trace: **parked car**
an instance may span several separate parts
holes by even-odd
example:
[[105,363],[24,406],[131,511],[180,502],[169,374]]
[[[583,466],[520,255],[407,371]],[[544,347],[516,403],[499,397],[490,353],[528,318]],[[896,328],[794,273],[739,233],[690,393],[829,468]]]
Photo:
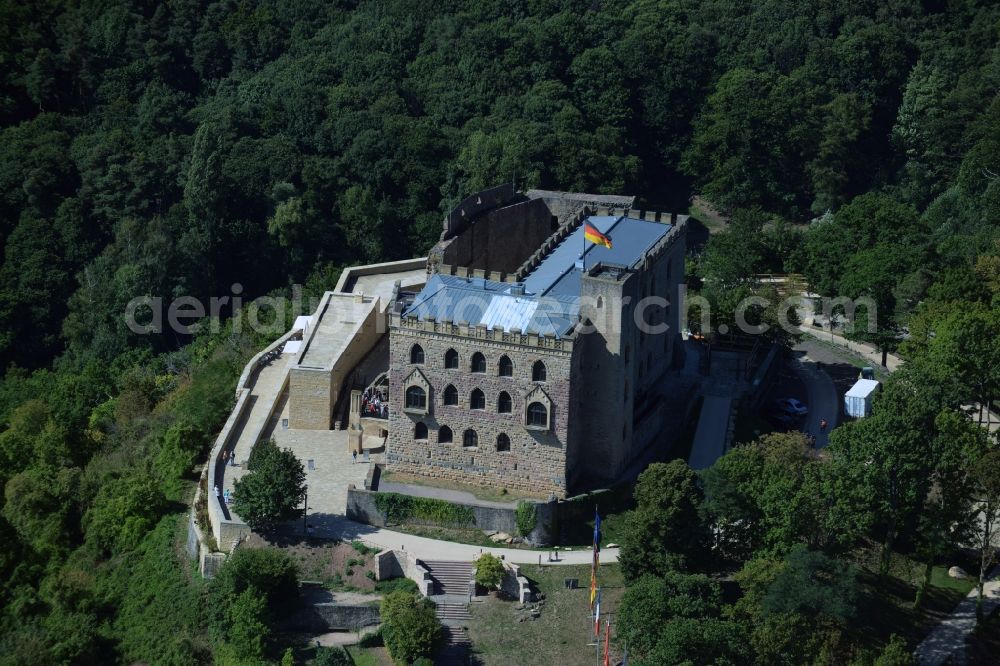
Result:
[[803,416],[808,414],[808,407],[803,403],[793,398],[783,398],[775,401],[775,406],[780,410],[788,414],[795,416]]
[[797,424],[798,418],[784,411],[777,409],[771,409],[763,416],[771,425],[784,432],[794,428]]

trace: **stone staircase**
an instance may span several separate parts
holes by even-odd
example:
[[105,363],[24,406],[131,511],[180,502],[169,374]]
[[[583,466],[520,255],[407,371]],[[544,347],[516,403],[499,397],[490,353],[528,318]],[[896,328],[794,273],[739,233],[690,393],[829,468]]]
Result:
[[423,560],[419,562],[427,569],[433,582],[431,598],[436,604],[436,614],[444,627],[445,642],[434,659],[435,664],[463,666],[469,663],[469,648],[471,643],[466,630],[463,625],[469,618],[470,583],[473,575],[473,566],[470,562],[454,561],[431,561]]
[[473,563],[460,561],[436,561],[422,560],[421,564],[428,570],[434,583],[433,595],[464,596],[468,600],[473,571]]

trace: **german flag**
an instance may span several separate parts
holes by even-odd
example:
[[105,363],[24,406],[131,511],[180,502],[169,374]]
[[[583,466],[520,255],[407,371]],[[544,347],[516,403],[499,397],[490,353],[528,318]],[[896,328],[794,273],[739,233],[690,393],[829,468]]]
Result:
[[584,232],[586,240],[595,244],[602,245],[607,248],[612,248],[612,242],[610,238],[602,233],[595,227],[588,222],[584,222]]

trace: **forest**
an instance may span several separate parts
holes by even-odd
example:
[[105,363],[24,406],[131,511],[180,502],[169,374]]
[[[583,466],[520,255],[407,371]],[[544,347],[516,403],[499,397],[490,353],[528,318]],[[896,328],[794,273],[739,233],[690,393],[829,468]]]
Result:
[[[685,579],[685,552],[629,574],[637,600],[684,588],[714,618],[697,663],[860,663],[899,644],[857,646],[838,607],[814,625],[809,603],[767,616],[768,592],[784,571],[823,571],[837,583],[865,543],[877,552],[883,574],[897,551],[933,563],[965,536],[939,526],[967,526],[968,503],[997,444],[959,415],[970,403],[989,404],[1000,395],[1000,8],[988,0],[477,0],[473,2],[252,0],[0,0],[0,359],[4,372],[0,385],[0,664],[251,663],[274,658],[265,639],[273,610],[231,581],[206,587],[179,553],[198,466],[232,405],[234,384],[246,360],[271,340],[223,320],[218,328],[201,321],[193,333],[135,334],[122,317],[132,298],[288,295],[297,284],[310,296],[331,288],[346,265],[421,256],[437,238],[445,211],[469,193],[495,184],[635,195],[645,207],[686,212],[690,195],[699,195],[727,214],[730,225],[689,258],[689,278],[725,318],[738,298],[761,290],[754,277],[763,272],[801,272],[821,295],[874,298],[879,307],[878,328],[858,335],[909,362],[890,382],[874,418],[836,430],[830,461],[819,464],[787,442],[747,445],[696,484],[680,469],[663,476],[706,522],[757,525],[724,555],[746,594],[724,620],[707,581]],[[256,622],[258,655],[232,655],[233,634],[213,621],[220,597]],[[671,662],[696,610],[660,609],[674,633],[648,645],[647,663]],[[733,645],[739,621],[752,628],[751,648]],[[797,643],[777,635],[791,627],[809,638]],[[789,475],[800,484],[789,488],[771,481]]]

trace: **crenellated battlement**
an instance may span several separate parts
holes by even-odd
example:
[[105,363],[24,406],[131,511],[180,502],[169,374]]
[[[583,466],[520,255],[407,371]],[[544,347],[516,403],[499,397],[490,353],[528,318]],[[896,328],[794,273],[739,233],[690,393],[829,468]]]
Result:
[[419,319],[415,317],[405,317],[394,313],[390,318],[390,327],[395,329],[431,333],[456,337],[469,338],[488,343],[489,342],[559,351],[571,352],[578,333],[575,329],[560,337],[550,334],[541,334],[533,332],[525,332],[518,328],[513,328],[508,331],[499,326],[490,328],[485,325],[473,326],[463,321],[454,322],[447,319],[438,321],[433,318]]

